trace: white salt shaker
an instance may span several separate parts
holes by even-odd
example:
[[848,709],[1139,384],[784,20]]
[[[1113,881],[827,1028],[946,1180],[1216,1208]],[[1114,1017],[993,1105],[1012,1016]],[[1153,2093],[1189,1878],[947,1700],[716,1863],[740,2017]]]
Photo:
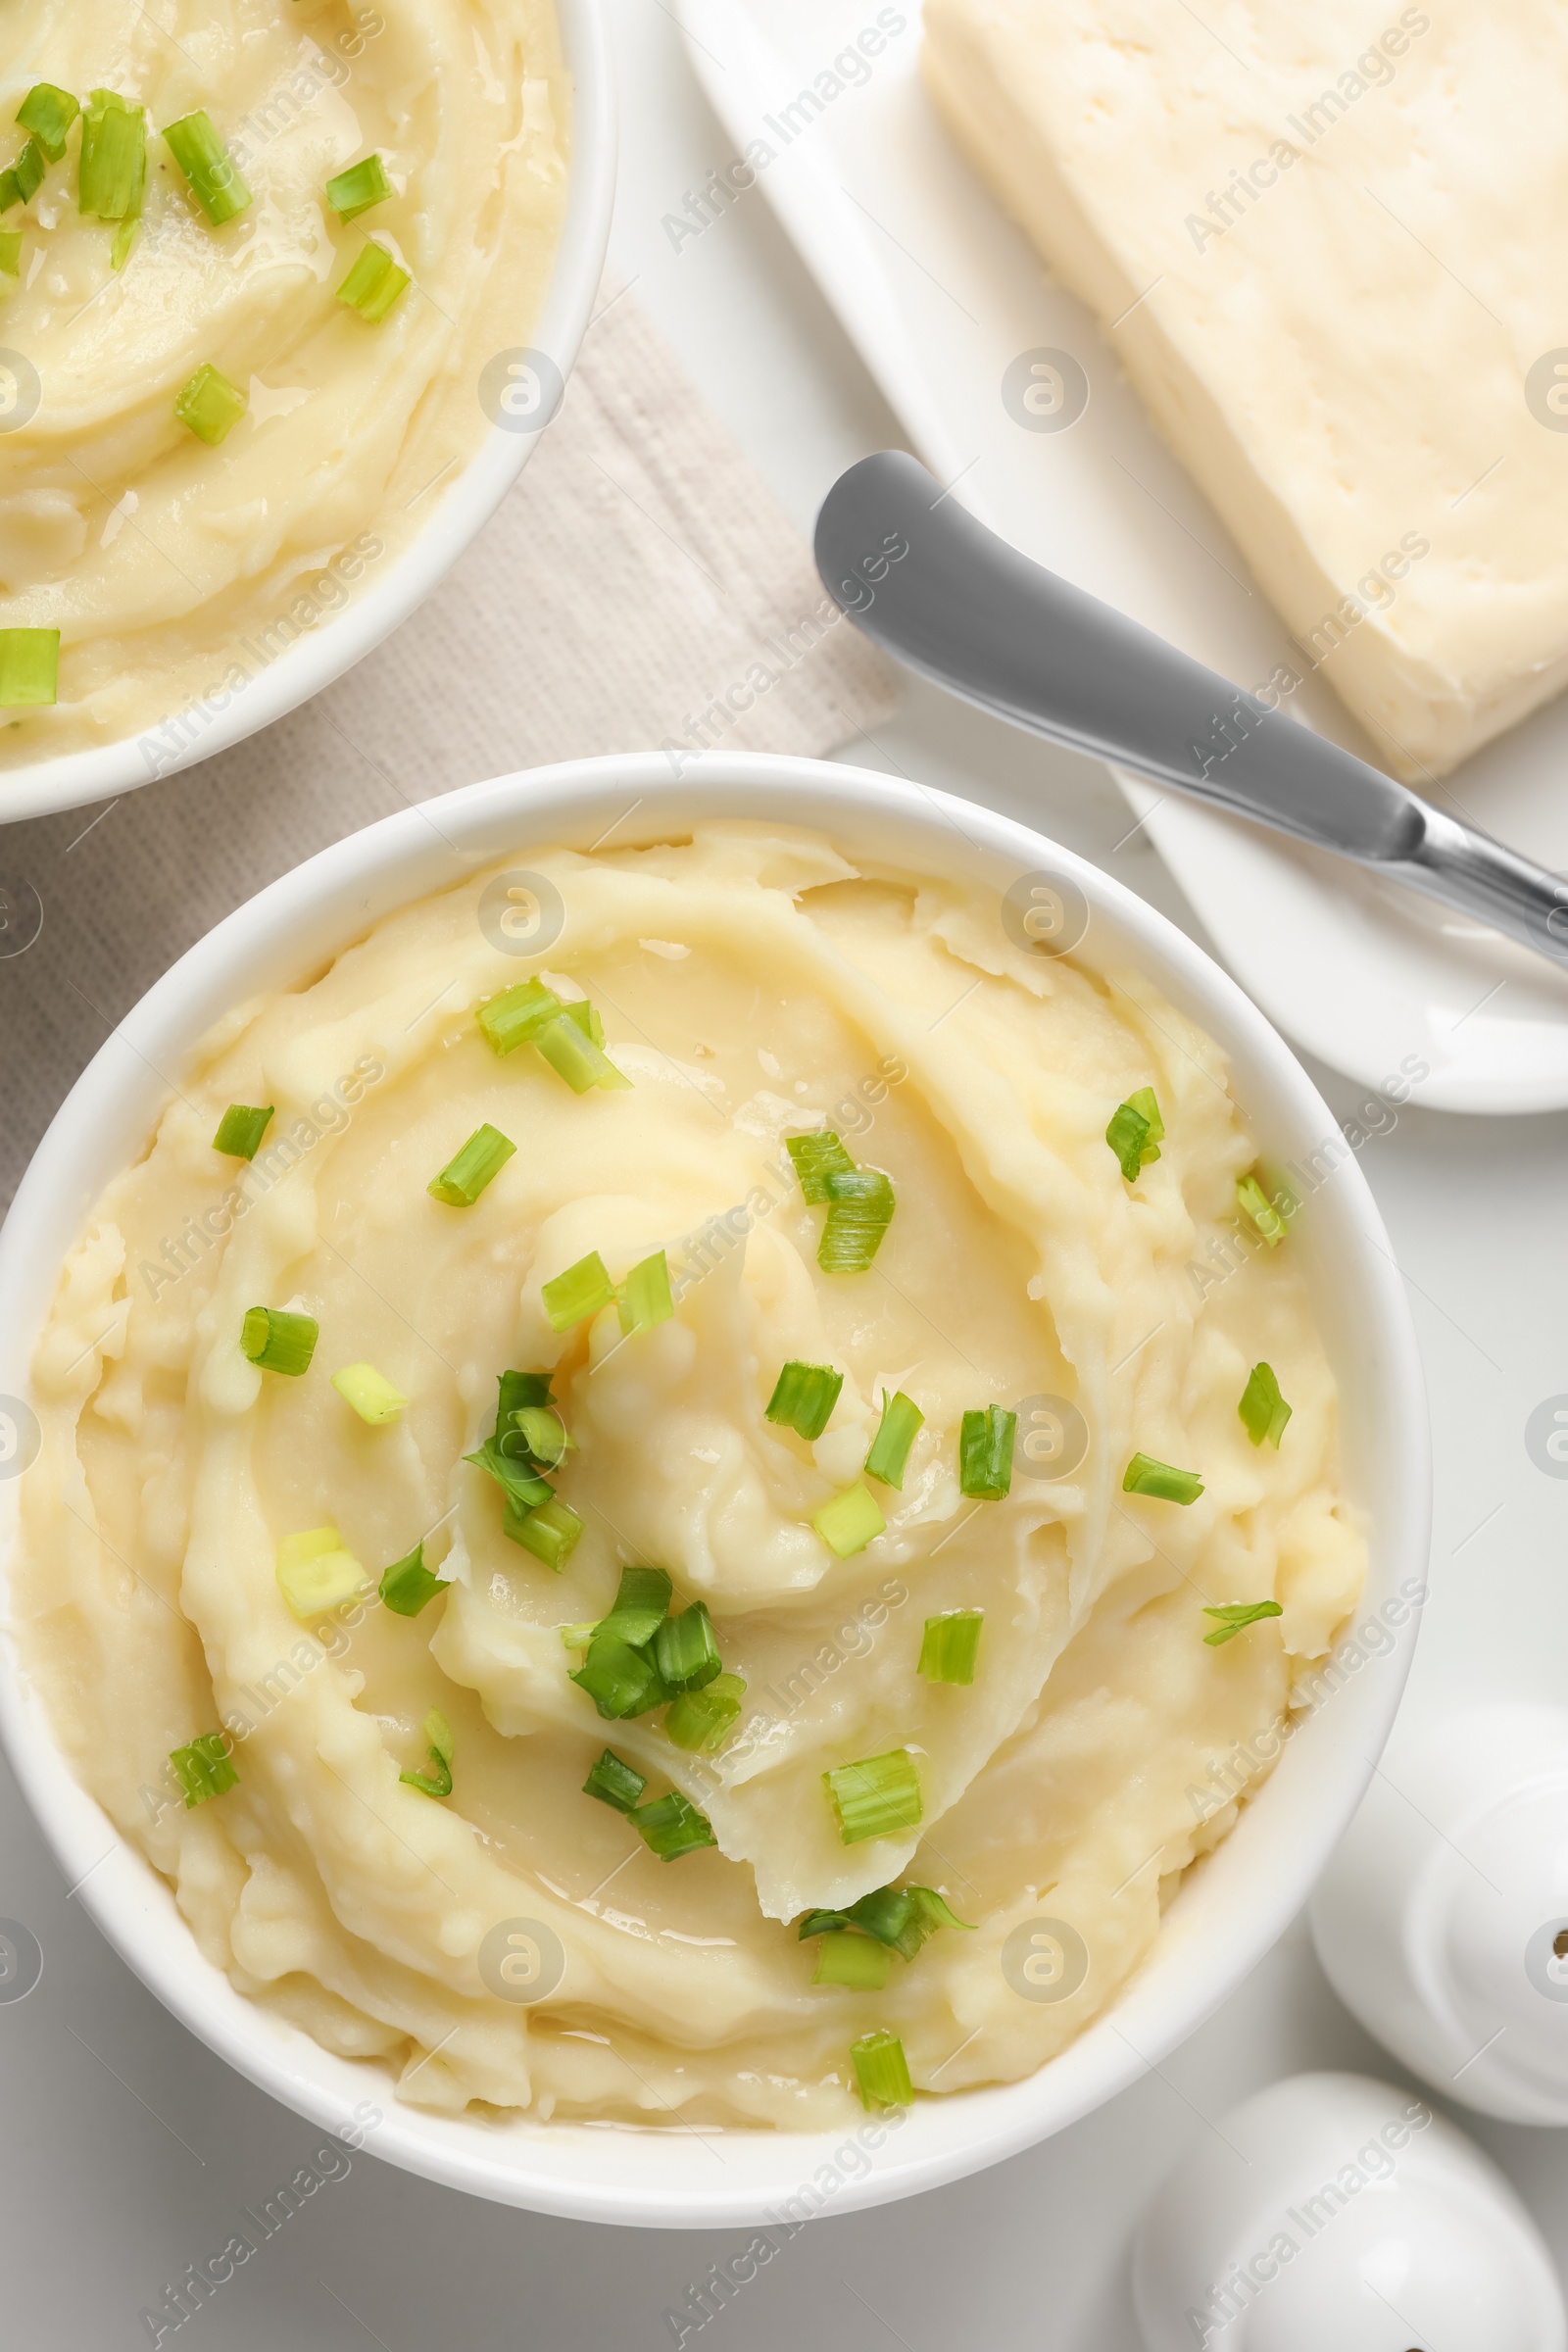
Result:
[[1410,2091],[1356,2076],[1325,2074],[1291,2078],[1252,2097],[1201,2133],[1148,2208],[1134,2247],[1134,2300],[1147,2352],[1564,2352],[1568,2326],[1550,2259],[1533,2222],[1491,2159]]
[[1372,2034],[1442,2093],[1508,2122],[1568,2126],[1568,1714],[1540,1706],[1494,1706],[1453,1718],[1420,1742],[1388,1757],[1312,1900],[1311,1921],[1319,1957],[1340,1997]]

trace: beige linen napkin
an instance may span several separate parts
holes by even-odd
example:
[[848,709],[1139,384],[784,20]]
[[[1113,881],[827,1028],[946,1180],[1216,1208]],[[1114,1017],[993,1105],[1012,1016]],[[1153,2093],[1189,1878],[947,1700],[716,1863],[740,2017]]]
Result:
[[808,551],[628,293],[606,291],[557,417],[490,524],[427,602],[394,636],[313,702],[231,751],[110,806],[0,829],[0,1202],[8,1200],[48,1119],[106,1033],[175,956],[232,907],[318,848],[408,803],[517,767],[607,752],[721,747],[819,755],[880,725],[894,706],[893,672],[825,600]]

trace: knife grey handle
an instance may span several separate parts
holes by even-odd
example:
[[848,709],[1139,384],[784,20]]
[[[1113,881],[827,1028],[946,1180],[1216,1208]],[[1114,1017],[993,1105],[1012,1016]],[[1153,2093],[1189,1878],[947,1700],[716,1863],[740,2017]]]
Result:
[[910,667],[1009,721],[1363,864],[1483,921],[1558,963],[1568,964],[1568,885],[1474,828],[1444,814],[1384,774],[1177,651],[1155,635],[1025,557],[971,517],[910,455],[885,451],[851,467],[829,491],[817,518],[814,555],[827,591],[866,634]]

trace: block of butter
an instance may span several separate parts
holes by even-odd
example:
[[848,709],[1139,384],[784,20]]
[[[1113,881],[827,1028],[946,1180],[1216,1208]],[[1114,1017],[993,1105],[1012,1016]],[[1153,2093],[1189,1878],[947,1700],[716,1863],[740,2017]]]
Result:
[[926,0],[924,69],[933,99],[976,168],[1026,228],[1059,280],[1090,305],[1159,429],[1221,514],[1291,632],[1288,664],[1327,679],[1367,730],[1377,760],[1413,781],[1443,773],[1568,684],[1568,13],[1559,0],[1447,0],[1441,10],[1371,0]]

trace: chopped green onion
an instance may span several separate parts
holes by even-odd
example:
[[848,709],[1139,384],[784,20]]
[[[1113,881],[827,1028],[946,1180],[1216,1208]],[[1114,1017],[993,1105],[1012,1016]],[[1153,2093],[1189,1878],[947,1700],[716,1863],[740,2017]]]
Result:
[[917,1669],[920,1675],[933,1682],[956,1685],[973,1684],[976,1653],[984,1615],[980,1609],[948,1611],[926,1619]]
[[653,1656],[660,1676],[673,1693],[701,1690],[721,1672],[721,1661],[706,1603],[699,1599],[679,1614],[666,1616],[654,1636]]
[[163,136],[212,224],[220,225],[250,207],[252,197],[205,110],[198,109],[166,127]]
[[248,395],[211,363],[205,363],[180,390],[174,402],[174,415],[195,436],[210,446],[219,446],[249,409]]
[[901,1390],[890,1396],[884,1393],[881,1422],[864,1465],[864,1474],[901,1491],[908,1453],[914,1438],[924,1421],[922,1410]]
[[938,1890],[920,1886],[902,1888],[890,1886],[872,1891],[844,1911],[816,1910],[807,1913],[798,1927],[799,1940],[850,1927],[859,1928],[864,1935],[897,1951],[906,1961],[911,1961],[931,1935],[942,1928],[975,1932],[970,1924],[957,1919]]
[[331,1385],[363,1421],[371,1426],[382,1426],[396,1420],[409,1401],[372,1364],[358,1362],[345,1367],[331,1376]]
[[672,1791],[653,1804],[642,1806],[630,1817],[651,1850],[667,1863],[698,1849],[717,1845],[710,1823],[679,1791]]
[[806,1201],[812,1205],[824,1204],[829,1199],[827,1180],[829,1176],[853,1173],[856,1165],[836,1133],[820,1132],[789,1138],[786,1145]]
[[81,110],[74,96],[55,85],[42,81],[29,90],[16,116],[17,123],[30,132],[50,162],[59,162],[64,156],[68,131]]
[[590,1644],[597,1630],[597,1620],[561,1626],[558,1630],[563,1645],[567,1651],[585,1651]]
[[843,1842],[848,1845],[872,1838],[892,1835],[918,1825],[922,1817],[922,1802],[916,1767],[907,1749],[901,1747],[876,1757],[848,1764],[822,1775],[837,1818]]
[[824,1272],[836,1274],[857,1273],[868,1270],[895,1211],[895,1199],[891,1180],[881,1170],[858,1169],[845,1173],[830,1173],[827,1178],[830,1204],[818,1247],[817,1261]]
[[743,1678],[722,1672],[701,1690],[687,1690],[673,1703],[664,1717],[663,1730],[674,1744],[690,1753],[708,1752],[717,1747],[740,1715],[746,1688]]
[[568,1677],[587,1692],[604,1720],[621,1720],[639,1715],[666,1701],[669,1695],[649,1653],[608,1634],[601,1627],[591,1642],[582,1665]]
[[578,1005],[566,1006],[560,1015],[543,1026],[532,1041],[541,1054],[579,1096],[596,1087],[605,1091],[630,1089],[633,1083],[617,1068],[588,1032],[592,1022],[577,1019]]
[[514,1414],[514,1426],[524,1442],[529,1455],[547,1469],[558,1469],[568,1450],[575,1450],[575,1444],[553,1408],[526,1404]]
[[602,1621],[599,1631],[634,1648],[643,1648],[652,1642],[668,1611],[672,1588],[668,1573],[659,1567],[623,1566],[616,1597],[611,1613]]
[[424,1719],[423,1729],[429,1747],[430,1772],[414,1771],[399,1773],[400,1781],[436,1799],[451,1795],[453,1785],[451,1766],[453,1751],[453,1736],[445,1718],[438,1709],[431,1709]]
[[542,1286],[542,1300],[554,1330],[563,1333],[614,1300],[615,1291],[600,1253],[593,1251]]
[[1239,1404],[1239,1414],[1254,1446],[1260,1446],[1265,1439],[1277,1449],[1286,1427],[1292,1416],[1292,1408],[1282,1396],[1275,1373],[1267,1362],[1259,1362],[1252,1368]]
[[508,990],[478,1007],[476,1022],[494,1052],[502,1057],[525,1044],[533,1041],[540,1029],[563,1012],[562,1000],[536,976]]
[[892,1953],[882,1943],[839,1929],[823,1933],[811,1984],[830,1984],[856,1989],[884,1989],[892,1968]]
[[388,249],[370,240],[362,251],[337,291],[337,299],[355,310],[368,324],[380,323],[412,281],[408,272],[398,267]]
[[1197,1474],[1169,1466],[1140,1452],[1135,1452],[1128,1463],[1122,1483],[1122,1491],[1188,1505],[1196,1501],[1204,1492],[1203,1483]]
[[1236,1197],[1238,1207],[1269,1247],[1276,1247],[1285,1237],[1286,1229],[1283,1217],[1268,1198],[1255,1174],[1237,1180]]
[[886,1523],[875,1499],[862,1482],[836,1495],[813,1515],[811,1523],[822,1539],[840,1558],[847,1558],[862,1549],[875,1538],[884,1532]]
[[78,208],[82,214],[118,221],[141,217],[146,173],[145,109],[107,89],[94,89],[82,114],[82,131],[78,159]]
[[23,239],[23,232],[19,230],[10,232],[0,232],[0,271],[13,276],[20,276],[20,262]]
[[1283,1616],[1283,1608],[1277,1601],[1267,1600],[1260,1602],[1205,1607],[1203,1613],[1219,1621],[1214,1630],[1203,1636],[1206,1645],[1221,1646],[1234,1639],[1239,1633],[1257,1621]]
[[924,1941],[939,1929],[977,1933],[976,1923],[966,1923],[957,1918],[939,1891],[924,1886],[906,1889],[912,1906],[910,1918],[895,1940],[895,1946],[906,1960],[912,1959]]
[[275,1575],[280,1591],[293,1613],[303,1619],[317,1617],[358,1596],[365,1590],[365,1573],[359,1561],[345,1549],[336,1528],[328,1526],[285,1537],[276,1553]]
[[653,1327],[673,1317],[674,1304],[669,1282],[666,1253],[662,1249],[631,1268],[617,1293],[617,1309],[623,1336]]
[[432,1197],[448,1205],[472,1205],[515,1152],[515,1146],[495,1127],[485,1122],[473,1133],[458,1153],[426,1188]]
[[345,223],[393,195],[394,191],[381,157],[376,152],[327,181],[324,191],[328,204]]
[[54,705],[57,700],[58,662],[60,633],[57,629],[0,628],[0,708]]
[[171,1751],[170,1759],[180,1782],[185,1806],[191,1809],[238,1785],[239,1776],[224,1746],[224,1733],[216,1732],[198,1737],[188,1744]]
[[485,1440],[476,1451],[462,1458],[484,1470],[502,1489],[510,1504],[521,1512],[532,1510],[550,1501],[553,1490],[526,1459],[506,1454],[493,1437]]
[[259,1107],[229,1104],[213,1139],[212,1150],[248,1160],[253,1159],[268,1127],[274,1114],[274,1106]]
[[961,1418],[959,1450],[961,1494],[971,1498],[998,1499],[1004,1497],[1010,1490],[1016,1413],[992,1404],[981,1410],[964,1411]]
[[647,1786],[647,1780],[607,1746],[589,1774],[582,1790],[627,1815],[633,1814]]
[[583,1520],[567,1505],[552,1494],[549,1499],[536,1507],[524,1510],[509,1499],[503,1515],[503,1534],[526,1548],[556,1573],[561,1573],[583,1532]]
[[515,1428],[515,1415],[527,1406],[552,1406],[552,1375],[547,1372],[528,1372],[509,1368],[499,1375],[498,1407],[494,1434],[496,1443],[503,1452],[510,1455],[526,1449]]
[[43,152],[35,140],[29,139],[23,148],[14,166],[0,175],[0,212],[8,211],[18,204],[27,204],[44,178],[45,161]]
[[902,2042],[884,2029],[861,2037],[852,2045],[850,2054],[861,2102],[867,2110],[874,2104],[900,2108],[912,2103],[913,2089]]
[[562,1009],[565,1017],[575,1022],[592,1044],[602,1049],[606,1043],[606,1034],[601,1016],[590,1001],[585,998],[563,1004]]
[[118,273],[122,270],[128,256],[139,227],[139,219],[129,216],[118,224],[111,248],[111,268],[113,272]]
[[793,1358],[783,1365],[764,1412],[768,1421],[794,1429],[806,1441],[813,1441],[823,1433],[843,1387],[844,1375],[829,1366],[811,1365]]
[[318,1324],[312,1316],[258,1306],[246,1311],[242,1326],[241,1345],[244,1354],[261,1368],[296,1378],[308,1371],[318,1337]]
[[1117,1107],[1105,1132],[1105,1140],[1120,1163],[1124,1178],[1130,1183],[1136,1182],[1142,1166],[1160,1157],[1159,1146],[1166,1133],[1152,1089],[1144,1087]]
[[422,1539],[407,1556],[387,1567],[379,1581],[378,1593],[383,1603],[395,1613],[411,1618],[419,1614],[430,1601],[446,1589],[445,1583],[424,1567]]

